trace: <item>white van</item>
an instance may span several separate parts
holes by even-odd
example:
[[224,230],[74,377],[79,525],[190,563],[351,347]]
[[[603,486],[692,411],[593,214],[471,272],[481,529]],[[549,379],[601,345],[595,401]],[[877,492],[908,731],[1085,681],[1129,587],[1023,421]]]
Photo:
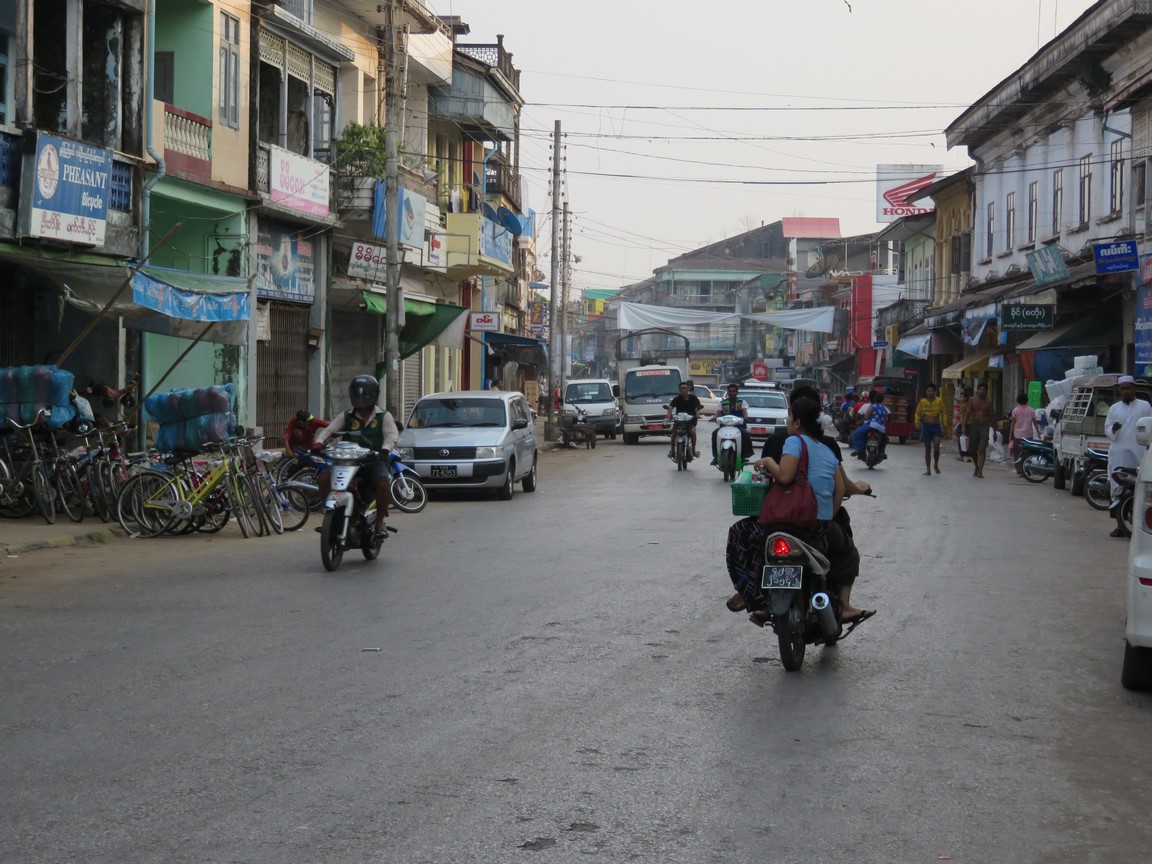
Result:
[[575,411],[571,406],[578,405],[580,409],[588,414],[596,432],[614,440],[620,427],[621,415],[618,401],[613,394],[611,382],[606,379],[574,379],[568,381],[564,392],[563,413],[575,416]]

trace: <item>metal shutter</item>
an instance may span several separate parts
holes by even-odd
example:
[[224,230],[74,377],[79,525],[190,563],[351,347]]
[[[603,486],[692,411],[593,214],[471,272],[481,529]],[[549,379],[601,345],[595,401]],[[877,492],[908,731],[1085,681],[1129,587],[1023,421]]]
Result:
[[422,395],[423,349],[402,361],[401,371],[402,385],[401,401],[400,399],[402,417],[396,419],[406,422],[416,402]]
[[360,374],[375,374],[382,351],[381,316],[361,311],[355,312],[332,311],[332,334],[329,340],[330,350],[330,377],[331,403],[326,410],[329,418],[348,407],[347,387],[352,378]]
[[308,376],[309,350],[307,346],[310,308],[304,306],[271,302],[269,306],[271,341],[259,343],[257,361],[257,424],[263,427],[266,443],[273,447],[279,441],[282,430],[295,412],[308,406]]

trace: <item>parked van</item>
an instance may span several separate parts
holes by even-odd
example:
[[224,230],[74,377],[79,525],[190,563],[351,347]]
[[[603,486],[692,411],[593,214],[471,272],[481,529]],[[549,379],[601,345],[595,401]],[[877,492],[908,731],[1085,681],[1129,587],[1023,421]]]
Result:
[[[1080,495],[1083,491],[1083,460],[1088,448],[1108,451],[1111,443],[1106,433],[1105,422],[1109,407],[1119,399],[1117,384],[1119,373],[1095,376],[1084,376],[1076,379],[1072,391],[1054,429],[1054,444],[1057,460],[1053,476],[1055,489],[1064,489],[1068,484],[1073,495]],[[1144,379],[1135,379],[1136,397],[1152,402],[1152,384]]]
[[595,431],[608,438],[615,439],[621,422],[621,414],[618,400],[614,397],[611,382],[606,379],[574,379],[567,382],[564,395],[564,413],[575,415],[575,411],[570,406],[578,405],[580,409],[588,414]]

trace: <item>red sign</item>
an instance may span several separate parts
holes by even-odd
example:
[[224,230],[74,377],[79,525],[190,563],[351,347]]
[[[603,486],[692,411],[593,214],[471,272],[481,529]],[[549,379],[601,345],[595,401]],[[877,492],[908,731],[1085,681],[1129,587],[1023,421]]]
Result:
[[903,370],[903,376],[906,378],[916,378],[918,373],[916,369],[912,368],[905,367]]
[[768,368],[767,364],[760,362],[756,362],[752,364],[752,377],[759,381],[768,381]]

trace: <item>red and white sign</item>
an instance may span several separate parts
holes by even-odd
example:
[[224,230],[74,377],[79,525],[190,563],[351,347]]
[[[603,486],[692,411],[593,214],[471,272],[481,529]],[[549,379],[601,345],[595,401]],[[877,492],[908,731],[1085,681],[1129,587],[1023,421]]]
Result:
[[877,222],[888,223],[903,217],[930,213],[934,211],[934,203],[929,199],[921,199],[911,204],[907,199],[941,177],[942,166],[903,164],[882,164],[877,166]]
[[499,330],[499,317],[496,313],[484,312],[475,312],[470,314],[470,329],[473,331],[490,331],[495,332]]
[[359,242],[354,242],[351,251],[348,266],[348,276],[384,283],[386,275],[387,251],[385,247]]
[[769,376],[768,368],[767,364],[760,362],[755,362],[752,364],[751,371],[752,376],[755,380],[762,381],[767,381]]

